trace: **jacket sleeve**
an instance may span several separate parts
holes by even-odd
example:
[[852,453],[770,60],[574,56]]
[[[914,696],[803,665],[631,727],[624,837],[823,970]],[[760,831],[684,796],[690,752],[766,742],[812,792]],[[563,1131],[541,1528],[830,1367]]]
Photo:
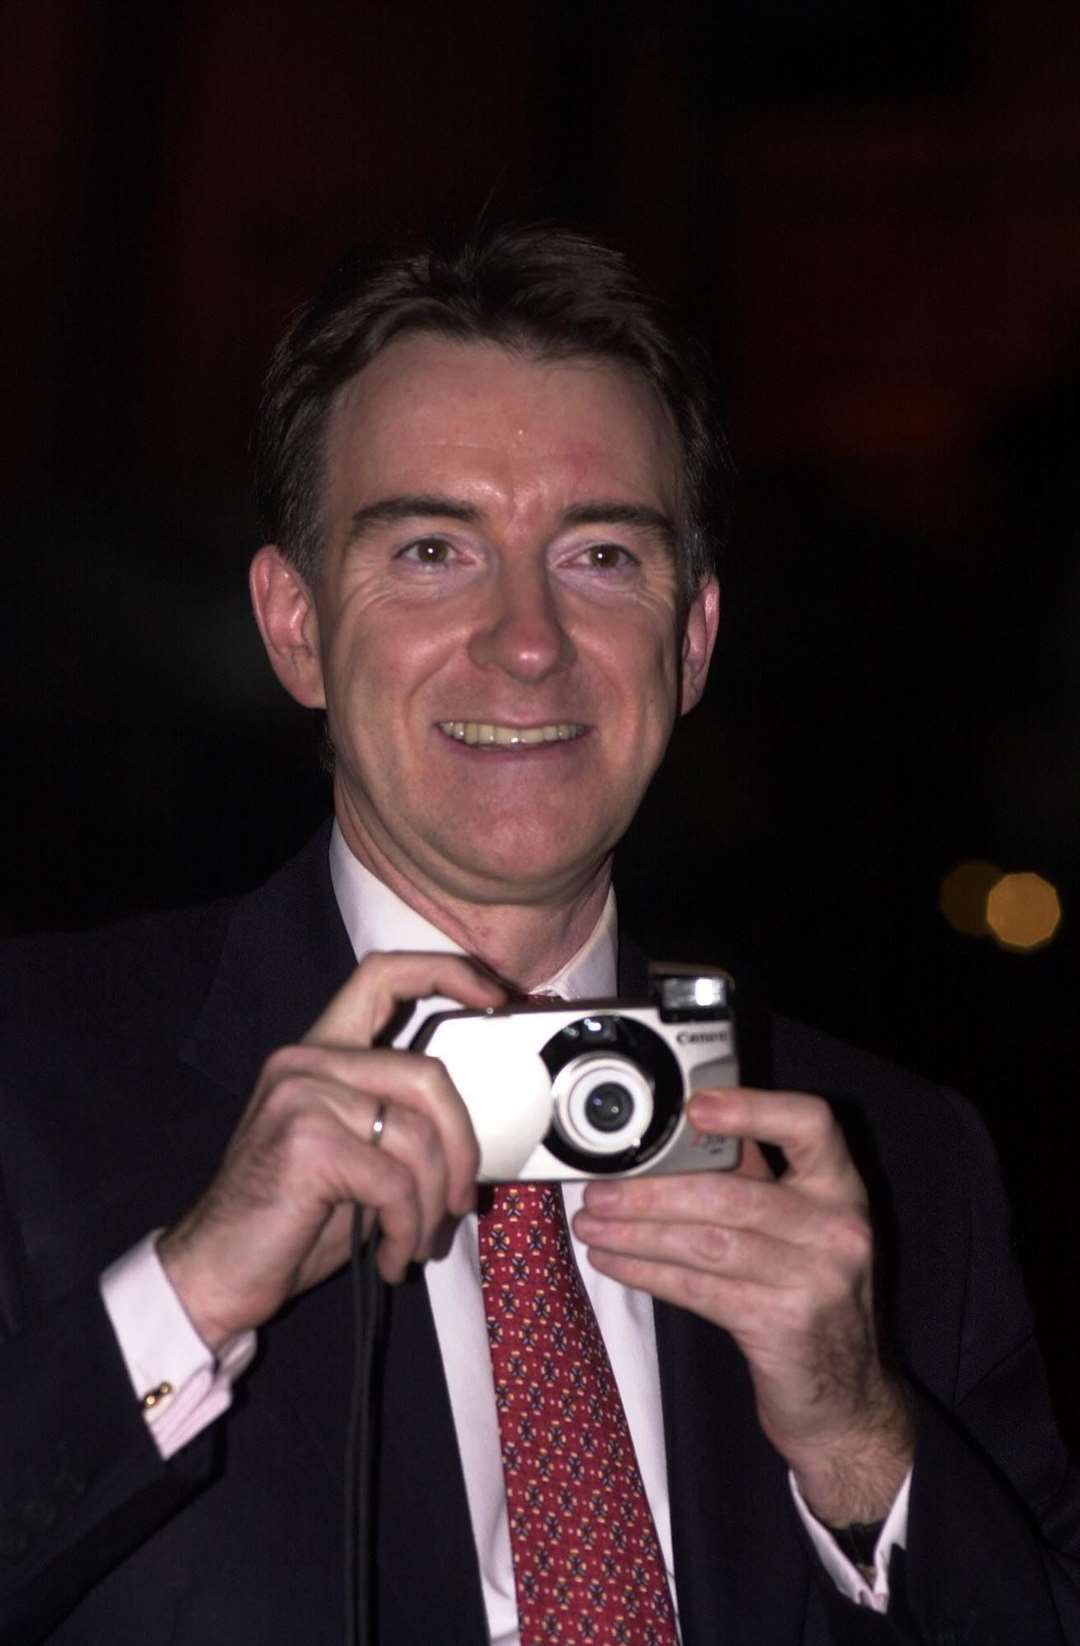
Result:
[[963,1319],[952,1400],[947,1401],[916,1388],[917,1434],[906,1549],[893,1556],[889,1612],[882,1618],[860,1611],[833,1592],[826,1601],[836,1646],[1076,1646],[1080,1641],[1080,1479],[1072,1469],[1054,1421],[1042,1359],[1032,1334],[1029,1308],[1009,1239],[1009,1214],[993,1149],[980,1121],[966,1104],[951,1098],[958,1130],[966,1193],[967,1248]]
[[182,1507],[212,1473],[215,1446],[211,1436],[202,1437],[168,1465],[162,1462],[140,1412],[94,1278],[54,1303],[45,1314],[12,1333],[10,1317],[0,1337],[0,1643],[4,1646],[29,1646],[41,1640],[98,1580]]

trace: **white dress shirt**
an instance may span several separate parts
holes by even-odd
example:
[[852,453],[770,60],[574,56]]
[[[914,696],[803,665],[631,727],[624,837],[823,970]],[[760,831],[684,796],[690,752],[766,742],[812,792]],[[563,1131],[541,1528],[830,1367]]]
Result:
[[[475,1213],[459,1221],[447,1254],[426,1264],[425,1273],[462,1464],[492,1646],[520,1646],[498,1427],[480,1277]],[[155,1230],[102,1275],[103,1296],[136,1391],[162,1456],[170,1456],[228,1408],[232,1382],[251,1363],[255,1344],[254,1333],[238,1334],[215,1361],[195,1332],[155,1256]],[[595,1312],[623,1403],[676,1608],[671,1528],[652,1299],[595,1271],[571,1230],[571,1240],[581,1276]],[[460,953],[459,947],[396,896],[352,855],[335,823],[329,852],[333,887],[352,946],[358,958],[375,949]],[[793,1498],[822,1561],[842,1593],[880,1612],[888,1606],[887,1566],[892,1547],[905,1541],[909,1476],[893,1506],[878,1545],[872,1582],[868,1583],[809,1512],[791,1478]],[[567,999],[614,996],[617,976],[617,933],[614,895],[610,893],[599,921],[582,948],[537,991],[556,993]],[[456,1006],[447,999],[424,1000],[394,1044],[407,1046],[428,1014]],[[562,1189],[568,1224],[581,1204],[584,1185],[570,1182]]]

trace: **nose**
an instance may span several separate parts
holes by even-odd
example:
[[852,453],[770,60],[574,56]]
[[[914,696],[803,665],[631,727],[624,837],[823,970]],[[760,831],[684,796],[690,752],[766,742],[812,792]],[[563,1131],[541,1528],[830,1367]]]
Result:
[[537,684],[572,664],[576,652],[560,611],[558,599],[545,565],[503,563],[491,586],[489,600],[478,620],[467,647],[472,662],[481,669],[497,669],[526,684]]

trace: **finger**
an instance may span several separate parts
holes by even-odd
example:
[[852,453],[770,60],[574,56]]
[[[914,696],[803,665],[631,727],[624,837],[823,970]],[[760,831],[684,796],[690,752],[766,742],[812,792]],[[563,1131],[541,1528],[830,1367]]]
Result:
[[725,1173],[696,1173],[623,1180],[618,1183],[589,1183],[584,1196],[584,1214],[605,1223],[618,1222],[643,1226],[649,1224],[693,1224],[732,1229],[757,1230],[789,1245],[830,1245],[832,1219],[844,1221],[860,1216],[846,1208],[841,1212],[783,1180],[751,1178]]
[[381,1130],[376,1137],[373,1120],[367,1139],[367,1147],[400,1163],[407,1171],[420,1213],[419,1243],[414,1256],[419,1259],[430,1257],[435,1234],[443,1223],[448,1208],[446,1159],[438,1143],[438,1136],[433,1123],[423,1113],[410,1110],[404,1104],[380,1105],[374,1112],[382,1119]]
[[[383,1159],[395,1164],[389,1179],[417,1206],[419,1230],[414,1256],[427,1256],[447,1209],[448,1163],[435,1121],[424,1112],[422,1087],[444,1087],[446,1100],[459,1103],[441,1067],[422,1058],[393,1053],[328,1053],[320,1048],[301,1047],[272,1058],[272,1080],[259,1108],[249,1116],[230,1147],[223,1184],[233,1184],[245,1202],[288,1208],[280,1226],[286,1238],[299,1217],[315,1233],[334,1206],[350,1199],[369,1206],[370,1175]],[[460,1179],[477,1157],[466,1118],[456,1170]],[[376,1137],[375,1119],[382,1115],[382,1125]],[[356,1089],[361,1077],[368,1089]],[[381,1191],[378,1206],[386,1205]]]
[[442,995],[467,1007],[481,1008],[506,1003],[507,992],[466,956],[407,952],[369,953],[304,1036],[307,1043],[369,1048],[400,1003]]
[[[365,1088],[389,1104],[381,1143],[400,1153],[407,1148],[419,1167],[427,1157],[438,1161],[444,1174],[443,1204],[437,1208],[437,1223],[447,1209],[459,1216],[475,1203],[475,1184],[479,1163],[479,1150],[468,1111],[440,1060],[422,1054],[390,1051],[375,1051],[356,1055],[362,1060]],[[420,1128],[409,1128],[409,1116],[422,1123]]]
[[[395,1284],[403,1279],[411,1263],[421,1260],[426,1254],[431,1236],[425,1229],[424,1211],[417,1178],[409,1167],[391,1154],[349,1135],[343,1136],[339,1146],[343,1188],[347,1184],[348,1194],[342,1195],[332,1215],[339,1236],[347,1239],[351,1218],[344,1222],[342,1200],[363,1206],[367,1214],[373,1215],[380,1227],[376,1261],[380,1273],[388,1283]],[[347,1253],[347,1245],[338,1256],[342,1261]]]
[[574,1221],[574,1231],[587,1246],[591,1257],[594,1251],[656,1264],[691,1268],[733,1281],[742,1280],[767,1288],[819,1289],[831,1283],[833,1265],[826,1264],[817,1248],[795,1245],[755,1230],[698,1223],[685,1224],[597,1219],[580,1212]]
[[778,1292],[768,1291],[753,1280],[733,1279],[678,1264],[665,1264],[642,1258],[590,1248],[589,1263],[599,1272],[624,1285],[646,1293],[655,1299],[673,1304],[698,1314],[737,1335],[741,1322],[760,1320],[769,1301],[783,1295]]
[[766,1142],[782,1149],[789,1161],[790,1175],[803,1181],[858,1180],[841,1131],[828,1104],[820,1097],[798,1092],[776,1092],[740,1087],[697,1092],[689,1101],[686,1114],[695,1128],[706,1133],[729,1135]]
[[783,1379],[797,1378],[804,1351],[817,1345],[813,1356],[819,1363],[814,1382],[817,1389],[821,1375],[829,1372],[828,1364],[820,1364],[822,1345],[864,1344],[872,1340],[872,1290],[863,1277],[849,1275],[839,1268],[816,1272],[808,1265],[786,1277],[774,1267],[767,1278],[635,1253],[588,1247],[589,1264],[612,1279],[689,1310],[732,1333],[758,1374],[770,1366]]
[[[400,1147],[412,1143],[418,1161],[425,1153],[439,1158],[445,1173],[444,1205],[438,1208],[439,1221],[445,1208],[458,1215],[473,1207],[479,1153],[469,1114],[440,1061],[425,1055],[389,1050],[363,1050],[305,1045],[275,1052],[266,1066],[266,1080],[271,1085],[295,1081],[326,1081],[333,1089],[342,1120],[366,1140],[379,1102],[401,1107],[427,1119],[434,1129],[434,1136],[418,1137],[407,1127],[394,1127],[395,1143]],[[387,1123],[384,1144],[392,1128]]]
[[300,1107],[267,1113],[235,1135],[219,1173],[197,1205],[163,1237],[158,1250],[179,1296],[203,1339],[216,1349],[236,1331],[263,1323],[297,1290],[325,1278],[347,1257],[350,1216],[356,1204],[374,1208],[391,1236],[385,1272],[396,1277],[423,1243],[423,1218],[413,1176],[401,1162],[366,1143],[335,1112],[324,1084],[308,1095],[297,1085],[292,1093]]
[[[341,1261],[347,1253],[348,1225],[345,1215],[358,1205],[377,1220],[380,1232],[377,1261],[381,1275],[392,1284],[401,1280],[410,1264],[427,1256],[436,1225],[442,1216],[431,1209],[438,1196],[432,1180],[440,1174],[438,1162],[425,1162],[418,1167],[415,1157],[401,1158],[399,1151],[410,1153],[399,1137],[397,1144],[389,1147],[388,1127],[384,1127],[383,1140],[378,1144],[354,1130],[358,1106],[352,1093],[344,1093],[349,1120],[343,1119],[340,1106],[333,1100],[340,1095],[331,1088],[323,1092],[323,1120],[337,1130],[328,1140],[332,1163],[325,1172],[324,1194],[329,1214],[320,1245],[335,1237],[347,1245],[336,1257]],[[399,1109],[396,1130],[402,1135],[416,1118]]]

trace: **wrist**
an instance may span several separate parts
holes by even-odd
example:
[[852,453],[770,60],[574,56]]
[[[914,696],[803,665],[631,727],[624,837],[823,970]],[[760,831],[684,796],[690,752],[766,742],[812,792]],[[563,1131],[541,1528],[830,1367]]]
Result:
[[243,1326],[230,1324],[218,1318],[205,1296],[205,1287],[200,1281],[197,1268],[189,1262],[180,1226],[164,1233],[157,1242],[157,1257],[166,1278],[195,1332],[215,1360],[228,1343],[234,1339]]
[[873,1421],[864,1427],[853,1427],[836,1443],[821,1441],[803,1456],[789,1456],[787,1460],[804,1501],[815,1518],[833,1532],[856,1526],[873,1527],[885,1520],[911,1468],[914,1449],[914,1424],[902,1389],[892,1385],[887,1409],[878,1408]]

